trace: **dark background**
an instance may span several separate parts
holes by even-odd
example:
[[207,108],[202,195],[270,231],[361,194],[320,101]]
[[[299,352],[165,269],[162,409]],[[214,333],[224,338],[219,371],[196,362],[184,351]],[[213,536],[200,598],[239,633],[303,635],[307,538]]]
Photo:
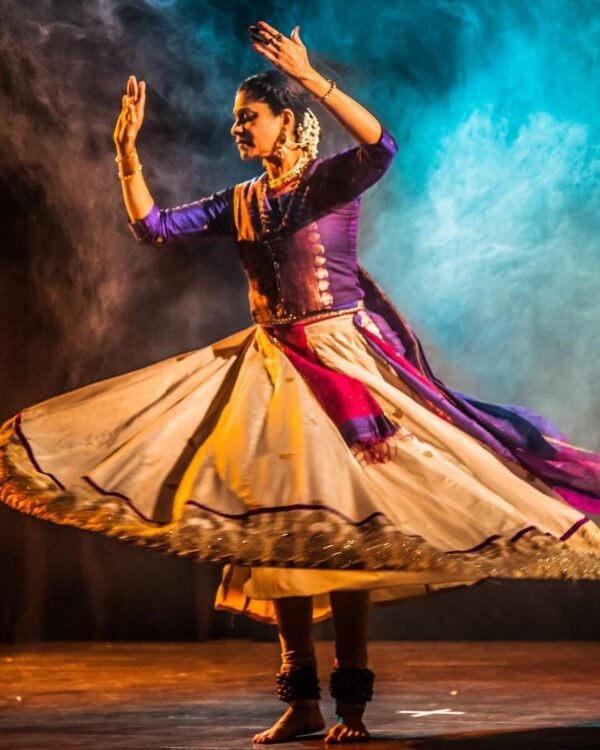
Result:
[[[363,261],[414,323],[442,379],[488,401],[522,403],[555,419],[577,444],[600,450],[598,382],[600,329],[598,325],[599,209],[597,53],[598,4],[540,0],[537,4],[427,1],[374,3],[368,18],[359,2],[272,3],[228,2],[20,2],[4,0],[0,8],[0,255],[0,419],[61,392],[202,346],[249,324],[245,284],[232,244],[214,240],[171,253],[136,244],[128,234],[113,158],[112,131],[126,77],[131,73],[148,81],[148,111],[139,146],[147,180],[160,206],[186,202],[252,176],[258,165],[240,163],[228,132],[235,86],[246,76],[268,66],[248,48],[246,27],[262,18],[288,33],[299,22],[314,66],[380,115],[400,145],[393,171],[365,197],[360,235]],[[198,639],[233,636],[273,638],[275,629],[211,609],[220,570],[26,517],[3,506],[0,510],[0,639],[7,642],[43,639]],[[469,589],[376,610],[373,619],[374,638],[598,638],[599,587],[591,583],[487,581]],[[352,143],[325,111],[314,105],[323,127],[322,154]],[[330,624],[317,626],[320,635],[330,635]]]

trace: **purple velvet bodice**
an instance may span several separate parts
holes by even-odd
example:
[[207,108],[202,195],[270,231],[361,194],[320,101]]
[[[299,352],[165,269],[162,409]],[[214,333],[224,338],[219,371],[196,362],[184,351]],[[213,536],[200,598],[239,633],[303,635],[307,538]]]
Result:
[[[136,240],[156,245],[170,245],[186,238],[223,234],[235,238],[242,264],[248,279],[250,308],[255,322],[265,324],[351,306],[365,296],[359,282],[357,258],[357,235],[361,194],[386,172],[397,150],[393,136],[383,127],[379,142],[348,148],[332,156],[318,158],[309,165],[296,191],[282,194],[277,198],[264,197],[264,208],[272,230],[264,231],[259,208],[260,191],[257,178],[236,185],[194,202],[173,208],[160,209],[155,205],[144,219],[128,224]],[[290,200],[294,200],[283,231],[278,228]]]

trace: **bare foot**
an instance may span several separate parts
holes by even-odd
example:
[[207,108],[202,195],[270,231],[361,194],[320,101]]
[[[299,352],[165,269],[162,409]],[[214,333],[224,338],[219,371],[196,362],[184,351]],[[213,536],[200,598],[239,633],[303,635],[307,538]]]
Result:
[[338,717],[342,718],[343,722],[336,721],[335,725],[331,726],[325,739],[325,743],[350,743],[367,741],[370,739],[370,735],[363,722],[362,717],[365,709],[365,705],[347,705],[342,704],[337,707]]
[[270,744],[287,741],[295,736],[314,733],[324,729],[325,723],[317,700],[295,700],[271,728],[254,736],[253,743],[262,744]]

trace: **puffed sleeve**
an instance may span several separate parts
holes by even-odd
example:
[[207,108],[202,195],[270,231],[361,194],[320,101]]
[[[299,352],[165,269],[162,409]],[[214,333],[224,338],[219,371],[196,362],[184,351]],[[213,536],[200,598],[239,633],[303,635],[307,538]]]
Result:
[[233,188],[227,188],[210,196],[172,208],[158,208],[154,203],[147,217],[127,224],[136,240],[149,244],[162,246],[174,244],[181,240],[213,235],[228,235],[235,236],[235,229],[233,217]]
[[364,144],[346,149],[332,156],[317,160],[307,179],[309,186],[308,200],[312,209],[321,211],[333,208],[338,205],[352,201],[381,178],[389,168],[397,152],[397,144],[390,132],[382,125],[382,132],[378,141],[373,144]]

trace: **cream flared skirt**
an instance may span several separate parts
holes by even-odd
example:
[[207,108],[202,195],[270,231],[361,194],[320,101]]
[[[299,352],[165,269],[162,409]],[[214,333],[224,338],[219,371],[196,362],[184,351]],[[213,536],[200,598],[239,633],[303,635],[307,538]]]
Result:
[[252,326],[214,344],[53,398],[27,409],[4,425],[0,444],[2,501],[22,511],[60,523],[100,532],[161,551],[226,564],[215,606],[274,623],[274,597],[314,595],[314,618],[321,619],[330,615],[328,591],[368,588],[375,603],[423,595],[488,578],[600,578],[600,528],[518,464],[497,457],[488,447],[431,411],[368,344],[350,314],[305,325],[308,343],[324,366],[362,381],[397,427],[390,461],[365,464],[351,449],[275,339],[262,326]]

